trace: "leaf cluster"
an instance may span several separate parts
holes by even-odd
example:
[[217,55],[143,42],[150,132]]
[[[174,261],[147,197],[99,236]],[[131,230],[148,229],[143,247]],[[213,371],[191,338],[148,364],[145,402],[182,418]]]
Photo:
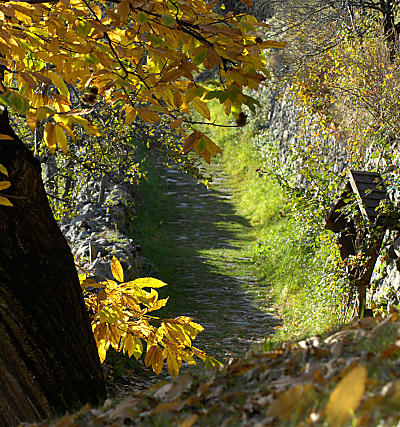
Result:
[[[217,360],[192,345],[193,341],[199,333],[203,331],[203,327],[195,322],[190,317],[180,316],[174,319],[161,319],[149,314],[165,306],[169,298],[159,299],[156,289],[166,286],[166,283],[154,278],[141,278],[128,282],[124,282],[123,268],[115,256],[111,263],[111,270],[115,280],[109,280],[99,283],[87,278],[85,273],[80,276],[81,287],[84,292],[86,306],[91,318],[93,332],[97,346],[100,360],[103,364],[106,357],[107,350],[111,347],[137,359],[145,354],[144,360],[146,367],[151,367],[157,375],[161,372],[166,361],[168,371],[174,379],[178,374],[183,361],[191,365],[196,365],[195,357],[199,357],[207,367],[214,367],[220,364]],[[146,350],[143,349],[143,341],[146,345]]]
[[[118,105],[128,127],[138,116],[146,123],[159,123],[164,116],[173,129],[178,129],[186,142],[184,152],[194,151],[208,161],[220,150],[211,139],[197,133],[192,124],[188,122],[189,132],[181,125],[191,106],[208,122],[211,118],[207,102],[217,97],[224,106],[225,113],[229,115],[233,109],[240,111],[243,104],[252,106],[252,101],[244,92],[244,88],[257,89],[268,75],[262,50],[273,47],[283,47],[284,43],[256,39],[255,32],[262,25],[250,16],[220,15],[212,11],[212,6],[200,0],[169,1],[159,0],[146,1],[126,0],[114,2],[87,0],[64,0],[57,3],[44,1],[36,2],[3,2],[0,6],[0,18],[3,22],[0,38],[0,63],[3,79],[3,86],[0,103],[25,116],[29,127],[33,132],[39,122],[44,122],[44,141],[52,154],[58,148],[65,153],[68,146],[68,137],[75,138],[74,128],[81,126],[89,135],[99,136],[99,128],[82,116],[88,112],[97,95],[108,105]],[[217,68],[218,80],[213,82],[213,90],[196,83],[195,76],[202,71]],[[80,100],[70,96],[70,87],[87,92]]]

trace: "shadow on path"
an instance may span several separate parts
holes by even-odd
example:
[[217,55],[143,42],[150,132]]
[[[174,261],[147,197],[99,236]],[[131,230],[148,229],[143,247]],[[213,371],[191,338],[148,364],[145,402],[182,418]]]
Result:
[[[195,345],[222,361],[230,358],[243,356],[251,344],[262,342],[266,335],[271,334],[278,321],[267,307],[259,307],[255,298],[260,290],[257,283],[257,278],[253,277],[251,261],[246,252],[254,239],[254,234],[247,219],[237,214],[232,199],[232,191],[229,187],[229,180],[223,176],[215,179],[210,190],[203,185],[199,185],[191,176],[174,169],[160,169],[158,181],[163,196],[161,201],[150,185],[144,187],[142,205],[139,209],[137,234],[141,240],[144,256],[150,259],[155,264],[161,279],[168,283],[163,296],[171,296],[166,309],[162,314],[172,317],[183,315],[192,317],[206,329],[196,339]],[[144,209],[148,222],[147,226],[141,219]],[[152,228],[151,221],[157,225]]]

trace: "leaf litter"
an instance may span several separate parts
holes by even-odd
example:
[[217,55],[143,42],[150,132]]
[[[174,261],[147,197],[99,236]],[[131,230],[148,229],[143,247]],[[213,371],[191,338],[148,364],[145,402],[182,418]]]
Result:
[[323,337],[316,336],[299,341],[286,342],[271,351],[248,355],[247,359],[232,359],[219,369],[203,374],[197,372],[183,374],[174,382],[162,381],[144,390],[136,392],[122,400],[108,399],[102,408],[92,408],[87,405],[75,414],[68,414],[57,420],[23,425],[34,427],[111,426],[178,426],[182,427],[203,426],[252,426],[257,427],[280,426],[389,426],[398,425],[400,418],[400,317],[396,312],[385,318],[380,317],[356,319],[346,326]]

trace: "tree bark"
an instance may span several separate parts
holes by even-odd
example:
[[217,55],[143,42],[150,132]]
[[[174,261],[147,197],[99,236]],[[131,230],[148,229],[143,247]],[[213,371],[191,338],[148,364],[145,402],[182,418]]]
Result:
[[87,403],[98,404],[105,396],[105,386],[95,343],[86,311],[71,251],[53,216],[43,187],[40,165],[29,150],[17,137],[11,128],[6,111],[0,116],[0,134],[11,135],[14,140],[0,140],[0,162],[8,170],[11,187],[1,193],[12,201],[14,207],[0,206],[0,426],[15,426],[21,421],[29,421],[50,416],[76,408]]

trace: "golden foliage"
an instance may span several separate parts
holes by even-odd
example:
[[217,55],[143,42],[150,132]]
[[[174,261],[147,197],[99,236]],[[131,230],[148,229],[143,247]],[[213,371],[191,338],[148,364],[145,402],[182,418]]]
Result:
[[[206,367],[218,366],[220,362],[193,346],[192,342],[203,328],[189,317],[181,316],[174,319],[161,319],[148,314],[166,305],[168,299],[158,299],[158,292],[154,289],[166,286],[165,282],[152,278],[140,278],[132,281],[121,283],[109,280],[99,283],[87,278],[85,273],[80,276],[81,287],[84,292],[86,306],[91,318],[93,332],[98,349],[100,360],[103,364],[106,357],[107,350],[111,347],[137,359],[143,354],[143,341],[146,345],[145,360],[146,368],[151,366],[156,375],[161,372],[166,360],[169,373],[175,378],[178,374],[182,364],[182,360],[190,364],[196,364],[195,355],[205,363]],[[112,274],[118,282],[123,282],[123,269],[118,260],[114,257],[111,263]],[[91,292],[88,288],[96,288],[98,292]]]
[[[0,195],[0,205],[7,206],[13,206],[9,199],[6,197]],[[9,181],[0,181],[0,190],[4,190],[9,188],[11,186],[11,182]],[[8,172],[6,168],[1,164],[0,165],[0,173],[8,177]]]
[[[260,49],[274,47],[284,47],[282,43],[267,41],[260,43],[255,35],[259,27],[265,25],[248,16],[219,15],[213,12],[212,5],[200,0],[184,0],[177,2],[158,0],[125,0],[118,2],[83,0],[64,0],[56,3],[43,1],[31,4],[24,2],[8,2],[0,4],[0,19],[2,23],[0,34],[0,64],[5,71],[0,103],[26,116],[29,127],[33,132],[38,121],[46,120],[45,142],[52,153],[59,147],[63,152],[67,152],[67,136],[73,134],[73,124],[80,124],[90,134],[97,134],[97,129],[81,117],[86,107],[100,99],[111,105],[118,103],[127,126],[138,116],[147,123],[158,123],[162,117],[186,135],[179,119],[186,116],[191,105],[207,121],[211,119],[207,102],[217,96],[227,115],[232,111],[240,111],[244,104],[254,110],[254,100],[242,91],[247,87],[255,90],[268,75],[265,59]],[[208,161],[220,151],[210,139],[196,138],[185,151],[194,151]],[[218,78],[213,83],[213,90],[196,83],[196,74],[214,67],[218,68]],[[86,92],[79,105],[73,105],[68,84]],[[190,121],[186,121],[192,132],[196,131]]]

